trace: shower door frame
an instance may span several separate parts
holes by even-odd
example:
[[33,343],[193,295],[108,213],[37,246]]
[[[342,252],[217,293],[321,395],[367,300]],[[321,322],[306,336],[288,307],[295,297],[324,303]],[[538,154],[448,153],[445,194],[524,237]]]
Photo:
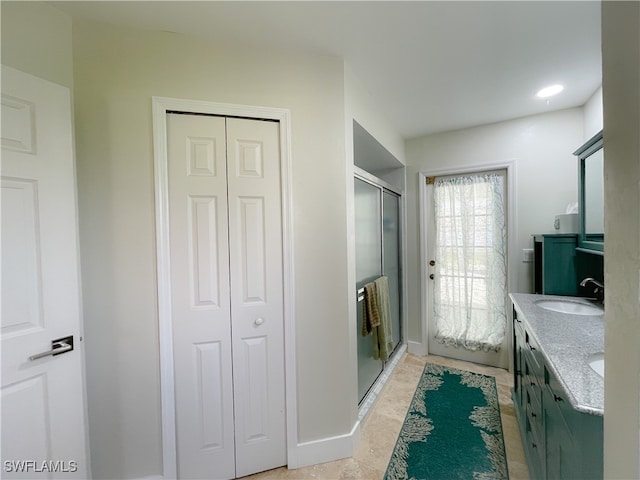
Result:
[[[399,325],[400,329],[398,343],[395,347],[390,357],[386,362],[382,362],[381,371],[362,398],[358,398],[358,404],[363,405],[378,382],[385,373],[388,365],[392,362],[395,356],[402,353],[406,347],[406,337],[407,327],[405,315],[406,310],[405,273],[405,211],[404,194],[403,190],[385,181],[363,169],[353,165],[353,180],[358,179],[380,190],[380,225],[383,226],[384,208],[384,192],[388,193],[398,198],[398,263],[399,267],[398,278]],[[384,264],[384,231],[381,227],[380,257],[381,263],[381,275],[385,275]],[[356,299],[360,297],[358,293],[358,280],[356,277]],[[356,300],[357,308],[361,308],[360,302]],[[359,324],[357,331],[360,336],[360,328]]]

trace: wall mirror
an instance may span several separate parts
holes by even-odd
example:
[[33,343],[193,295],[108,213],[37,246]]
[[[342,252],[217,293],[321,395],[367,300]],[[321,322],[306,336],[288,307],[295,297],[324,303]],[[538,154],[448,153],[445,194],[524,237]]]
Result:
[[580,169],[579,198],[580,221],[579,248],[596,253],[602,254],[604,249],[604,163],[603,134],[601,130],[573,153],[578,156]]

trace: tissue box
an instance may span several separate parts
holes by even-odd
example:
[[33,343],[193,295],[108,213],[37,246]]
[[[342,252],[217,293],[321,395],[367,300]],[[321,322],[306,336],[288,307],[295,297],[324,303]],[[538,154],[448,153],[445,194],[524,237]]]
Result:
[[579,233],[579,214],[575,213],[570,214],[564,214],[556,215],[554,225],[556,233],[566,233],[568,234]]

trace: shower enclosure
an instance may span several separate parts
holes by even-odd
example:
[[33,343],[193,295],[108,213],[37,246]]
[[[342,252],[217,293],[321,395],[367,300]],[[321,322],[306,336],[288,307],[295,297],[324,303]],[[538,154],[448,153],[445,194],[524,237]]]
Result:
[[356,174],[354,180],[356,257],[356,294],[358,299],[357,322],[358,339],[357,343],[358,365],[358,397],[360,403],[384,369],[384,361],[374,359],[373,335],[362,336],[363,307],[362,302],[362,290],[364,285],[383,275],[388,277],[391,320],[394,349],[400,344],[402,338],[401,323],[401,297],[400,204],[401,195],[389,185],[365,171],[356,167]]

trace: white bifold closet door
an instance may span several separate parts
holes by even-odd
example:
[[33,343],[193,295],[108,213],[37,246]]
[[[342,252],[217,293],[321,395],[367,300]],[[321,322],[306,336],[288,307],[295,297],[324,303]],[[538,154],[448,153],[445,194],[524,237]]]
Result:
[[286,464],[285,402],[281,204],[279,126],[278,122],[186,114],[168,114],[168,135],[170,239],[178,478],[235,478]]

